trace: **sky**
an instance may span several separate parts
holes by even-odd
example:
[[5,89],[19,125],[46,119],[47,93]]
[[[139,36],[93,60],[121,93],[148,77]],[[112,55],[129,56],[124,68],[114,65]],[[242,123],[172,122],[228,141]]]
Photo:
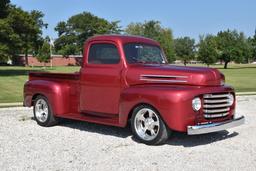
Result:
[[211,34],[217,34],[219,30],[236,29],[239,31],[243,31],[247,36],[253,36],[256,28],[256,0],[183,0],[114,0],[11,0],[11,2],[25,10],[29,11],[34,9],[42,11],[45,14],[44,21],[49,24],[47,29],[43,31],[44,36],[48,35],[52,38],[57,38],[57,32],[53,31],[59,21],[65,21],[73,15],[86,11],[91,13],[99,17],[107,19],[109,21],[114,21],[119,20],[120,24],[123,28],[132,22],[142,22],[150,20],[156,20],[160,21],[162,26],[172,29],[175,38],[180,37],[189,36],[198,40],[200,35]]

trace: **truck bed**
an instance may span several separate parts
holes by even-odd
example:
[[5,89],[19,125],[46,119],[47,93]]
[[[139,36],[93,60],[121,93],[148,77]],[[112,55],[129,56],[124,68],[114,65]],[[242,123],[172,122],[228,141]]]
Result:
[[30,72],[29,75],[29,80],[36,80],[44,78],[42,79],[47,80],[71,80],[69,81],[74,80],[79,80],[80,74],[79,72],[71,73],[58,73],[42,72]]

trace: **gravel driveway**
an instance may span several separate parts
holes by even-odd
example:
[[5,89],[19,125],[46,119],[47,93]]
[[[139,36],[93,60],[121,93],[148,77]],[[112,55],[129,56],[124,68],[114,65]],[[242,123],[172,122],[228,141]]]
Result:
[[204,135],[194,136],[190,136],[180,133],[175,133],[165,145],[157,146],[149,146],[135,142],[128,128],[120,128],[98,125],[84,122],[72,121],[65,121],[60,125],[48,128],[38,126],[35,121],[31,119],[32,115],[32,110],[27,108],[10,108],[0,109],[0,170],[105,170],[173,170],[256,170],[256,96],[243,96],[238,98],[238,106],[237,113],[245,115],[246,119],[246,124],[242,126],[226,131]]

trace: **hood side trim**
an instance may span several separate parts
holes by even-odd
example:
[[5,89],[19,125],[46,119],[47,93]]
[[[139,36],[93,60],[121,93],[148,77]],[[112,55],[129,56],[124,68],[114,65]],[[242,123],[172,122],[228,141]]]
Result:
[[187,81],[188,76],[171,75],[150,75],[146,74],[144,75],[140,75],[140,80],[144,81],[153,82],[169,83],[186,83]]
[[146,75],[141,75],[141,77],[145,77],[156,78],[188,78],[188,76],[184,76],[172,75],[152,75],[144,74]]

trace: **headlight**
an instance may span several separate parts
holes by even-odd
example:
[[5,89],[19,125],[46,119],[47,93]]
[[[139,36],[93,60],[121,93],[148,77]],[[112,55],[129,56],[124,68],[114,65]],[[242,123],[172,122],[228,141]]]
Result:
[[232,106],[234,102],[234,98],[233,94],[230,93],[228,96],[228,102],[230,106]]
[[192,107],[194,111],[199,111],[201,108],[201,99],[198,97],[197,97],[193,99],[192,102]]
[[220,84],[220,85],[224,85],[225,84],[225,80],[223,79],[221,79]]
[[224,85],[225,83],[225,77],[223,73],[220,73],[221,76],[220,85]]

